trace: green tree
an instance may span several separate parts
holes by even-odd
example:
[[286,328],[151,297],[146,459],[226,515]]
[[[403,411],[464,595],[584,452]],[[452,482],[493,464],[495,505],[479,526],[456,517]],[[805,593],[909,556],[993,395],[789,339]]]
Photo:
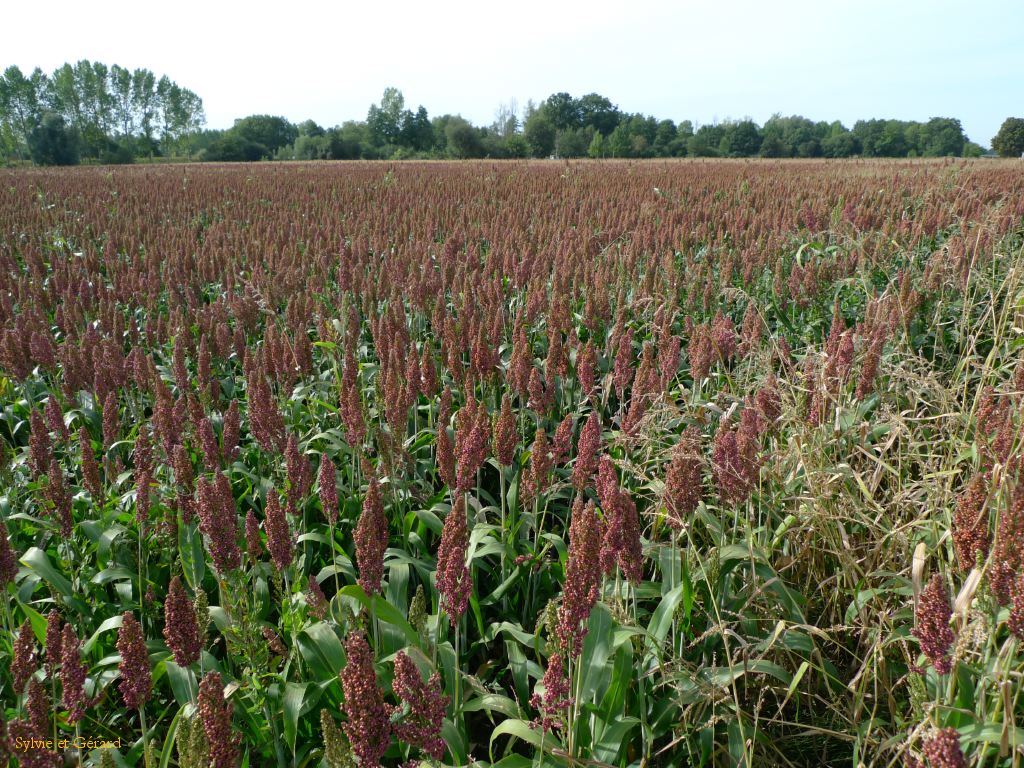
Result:
[[720,152],[725,156],[732,157],[751,157],[756,155],[761,146],[762,138],[759,128],[753,120],[746,119],[741,121],[726,124],[724,132],[719,145]]
[[389,144],[398,144],[402,126],[403,113],[405,106],[404,96],[401,91],[393,87],[387,87],[384,92],[380,104],[373,104],[369,109],[366,122],[371,134],[373,142],[378,145]]
[[1018,118],[1008,117],[1002,124],[996,135],[992,140],[992,149],[1002,157],[1019,157],[1024,156],[1024,118]]
[[556,137],[556,127],[547,114],[546,109],[540,108],[531,113],[524,124],[524,137],[533,157],[548,157],[553,153]]
[[571,130],[581,127],[583,123],[580,103],[568,93],[561,92],[552,95],[541,105],[546,114],[557,131]]
[[11,151],[23,157],[23,148],[27,150],[29,136],[41,118],[43,97],[46,86],[46,77],[38,68],[27,78],[17,66],[9,66],[0,78],[0,126],[6,126],[5,131],[14,147]]
[[484,151],[479,131],[461,116],[451,116],[447,122],[445,128],[445,134],[449,156],[462,159],[483,157]]
[[565,130],[557,133],[555,153],[559,158],[574,158],[586,156],[594,135],[599,135],[592,127],[586,127],[573,130]]
[[293,143],[298,136],[298,129],[284,117],[265,115],[253,115],[236,120],[229,132],[235,134],[252,144],[258,145],[264,148],[263,154],[267,156],[274,154],[279,148]]
[[72,128],[67,126],[62,116],[53,112],[46,112],[40,122],[32,131],[29,137],[29,148],[33,162],[39,165],[76,165],[79,160],[79,143],[77,132]]
[[595,131],[587,152],[588,156],[592,158],[602,158],[606,156],[606,143],[604,137],[599,131]]
[[576,102],[580,119],[582,125],[592,127],[605,136],[610,135],[622,118],[622,113],[609,99],[596,93],[591,93],[583,96]]

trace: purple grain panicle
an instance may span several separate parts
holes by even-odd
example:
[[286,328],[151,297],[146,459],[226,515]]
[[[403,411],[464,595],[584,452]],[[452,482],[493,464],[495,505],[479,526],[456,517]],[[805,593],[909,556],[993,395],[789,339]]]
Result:
[[377,682],[372,655],[364,637],[360,632],[351,632],[346,641],[346,664],[339,673],[344,695],[343,707],[348,719],[344,729],[361,768],[379,768],[381,759],[390,744],[392,728],[388,710]]
[[62,659],[63,651],[63,645],[62,624],[60,616],[56,609],[51,609],[47,617],[47,625],[45,637],[46,663],[47,673],[51,678],[56,675]]
[[261,559],[263,551],[262,543],[259,530],[259,523],[253,511],[249,509],[246,514],[244,529],[247,553],[250,559],[251,563],[255,564]]
[[336,474],[334,464],[325,452],[321,457],[318,475],[318,489],[322,510],[325,518],[331,526],[337,522],[339,505]]
[[1011,497],[1007,507],[1000,516],[992,551],[992,558],[988,579],[993,593],[1001,605],[1007,605],[1010,599],[1010,590],[1016,574],[1024,570],[1024,549],[1020,544],[1024,539],[1024,485],[1018,485]]
[[673,451],[671,460],[666,473],[664,499],[667,515],[667,522],[675,530],[681,530],[687,523],[700,502],[702,494],[703,476],[703,455],[701,449],[699,429],[691,426],[684,430]]
[[911,632],[919,641],[922,653],[926,656],[940,674],[948,674],[952,668],[949,651],[954,642],[955,638],[949,624],[952,613],[946,588],[940,575],[936,572],[922,592],[915,614],[916,626]]
[[164,604],[165,622],[163,633],[168,647],[171,651],[177,664],[182,667],[188,667],[199,659],[202,648],[201,634],[194,606],[189,599],[179,576],[175,575],[171,580],[167,598]]
[[310,576],[306,596],[307,607],[310,614],[320,620],[322,620],[326,617],[329,605],[327,600],[318,582],[315,577]]
[[930,738],[925,740],[922,746],[922,751],[928,762],[929,768],[966,768],[967,763],[960,746],[960,739],[958,731],[953,726],[936,731]]
[[200,529],[207,538],[209,550],[217,570],[221,575],[241,565],[241,555],[237,542],[237,515],[230,484],[225,475],[219,473],[213,482],[206,478],[200,478],[197,484],[197,509],[200,522]]
[[90,706],[86,699],[84,687],[87,672],[86,667],[81,659],[81,643],[74,630],[70,624],[64,624],[62,639],[62,658],[60,675],[63,694],[63,707],[68,713],[68,721],[73,724],[80,721],[84,715],[86,706]]
[[14,683],[15,692],[20,694],[35,671],[36,657],[36,640],[29,621],[27,618],[20,627],[17,638],[14,642],[10,666],[10,670]]
[[587,622],[591,611],[598,598],[601,579],[600,554],[603,530],[592,500],[584,504],[582,495],[577,495],[572,509],[569,535],[570,539],[562,603],[559,609],[557,631],[561,647],[572,659],[580,654],[587,629]]
[[596,410],[592,410],[581,430],[577,445],[576,457],[572,475],[572,483],[577,492],[582,491],[588,484],[598,466],[598,458],[601,447],[601,425]]
[[503,394],[499,416],[496,422],[494,430],[494,452],[501,466],[511,466],[514,459],[516,446],[518,442],[515,420],[511,408],[511,399],[507,392]]
[[228,463],[237,459],[239,452],[239,444],[241,419],[239,405],[237,399],[232,399],[223,420],[222,439],[222,452],[225,459]]
[[359,571],[358,583],[367,594],[380,593],[383,574],[383,563],[388,541],[388,528],[378,482],[371,478],[354,535],[356,550],[356,560]]
[[117,648],[121,658],[119,666],[121,677],[120,688],[126,708],[140,710],[150,698],[152,690],[152,678],[147,650],[141,626],[132,613],[126,611],[122,618],[122,625],[118,633]]
[[284,571],[293,561],[293,543],[292,536],[284,510],[281,506],[277,491],[272,488],[268,494],[265,510],[264,528],[267,538],[267,548],[275,568],[279,571]]
[[1009,614],[1008,626],[1012,634],[1020,640],[1024,641],[1024,572],[1020,572],[1017,576],[1013,583],[1011,590],[1011,602]]
[[57,460],[52,459],[49,469],[46,495],[53,507],[53,513],[59,525],[62,536],[66,539],[71,537],[73,528],[72,507],[72,501],[65,484],[63,472]]
[[80,460],[82,469],[83,484],[89,492],[95,505],[103,504],[103,489],[99,467],[94,454],[89,434],[85,426],[82,426],[79,435]]
[[530,705],[540,711],[540,717],[533,723],[546,731],[561,728],[565,723],[565,712],[572,702],[568,680],[564,670],[564,663],[561,655],[556,653],[549,657],[546,669],[541,683],[544,688],[543,694],[534,693],[530,700]]
[[977,473],[971,479],[967,486],[957,499],[953,524],[952,537],[960,571],[965,573],[975,566],[979,558],[987,556],[990,544],[989,517],[987,505],[989,478],[988,473]]
[[239,756],[238,751],[240,735],[234,733],[232,726],[233,703],[225,701],[224,688],[220,674],[211,670],[203,678],[199,686],[197,707],[209,747],[210,768],[236,768]]
[[6,585],[14,580],[18,572],[18,559],[14,551],[8,538],[8,533],[5,525],[0,521],[0,592],[4,589]]
[[445,519],[437,555],[437,565],[436,574],[437,588],[443,601],[443,607],[448,614],[451,626],[454,627],[466,609],[472,586],[471,576],[465,561],[468,545],[468,535],[464,497],[460,495]]
[[33,410],[30,416],[30,434],[29,438],[30,458],[30,464],[34,478],[45,474],[49,471],[52,460],[52,450],[50,436],[42,415],[37,410]]
[[442,694],[440,676],[436,670],[425,683],[414,662],[403,652],[399,652],[395,658],[393,690],[407,709],[407,713],[396,726],[396,735],[399,740],[419,748],[422,752],[435,760],[441,760],[445,751],[445,742],[441,736],[441,730],[448,698]]
[[300,452],[297,441],[294,435],[289,435],[285,451],[286,471],[288,482],[288,498],[290,507],[297,509],[309,489],[312,479],[308,461]]
[[45,407],[45,414],[47,423],[50,431],[55,433],[59,439],[66,443],[70,440],[70,435],[64,420],[64,416],[61,408],[55,397],[51,394],[48,398]]

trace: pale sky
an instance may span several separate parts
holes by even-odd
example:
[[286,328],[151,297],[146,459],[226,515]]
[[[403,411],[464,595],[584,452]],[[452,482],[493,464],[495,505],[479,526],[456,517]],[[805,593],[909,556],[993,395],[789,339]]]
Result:
[[871,117],[924,120],[936,116],[960,118],[969,138],[987,147],[1005,116],[1024,116],[1024,0],[864,0],[836,2],[828,0],[610,1],[560,2],[552,0],[357,3],[339,2],[268,3],[179,0],[169,2],[52,0],[46,4],[4,3],[0,69],[14,63],[27,72],[38,65],[48,74],[59,65],[84,58],[164,74],[203,98],[209,128],[227,128],[235,118],[258,113],[281,115],[296,123],[310,117],[325,127],[362,118],[388,85],[400,88],[410,109],[424,104],[431,116],[457,112],[478,125],[492,123],[498,105],[515,98],[521,107],[561,90],[576,96],[598,91],[625,111],[699,123],[749,116],[761,124],[775,112],[844,123]]

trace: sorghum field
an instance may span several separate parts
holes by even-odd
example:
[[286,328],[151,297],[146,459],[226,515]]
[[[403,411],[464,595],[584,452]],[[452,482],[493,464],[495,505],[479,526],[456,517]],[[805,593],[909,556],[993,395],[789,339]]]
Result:
[[0,694],[7,740],[1,764],[207,768],[437,764],[490,766],[1019,766],[1024,760],[1024,181],[1020,162],[725,162],[299,164],[0,171],[0,539]]

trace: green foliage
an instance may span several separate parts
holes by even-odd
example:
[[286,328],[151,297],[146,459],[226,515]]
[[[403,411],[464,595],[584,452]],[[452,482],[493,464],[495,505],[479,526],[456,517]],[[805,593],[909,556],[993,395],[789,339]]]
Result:
[[39,165],[76,165],[79,161],[79,137],[76,131],[66,125],[61,115],[50,112],[44,115],[40,123],[32,131],[28,139],[28,146],[33,162]]
[[1010,117],[1004,121],[996,135],[992,140],[992,149],[1002,157],[1019,157],[1024,156],[1024,118],[1016,118]]

